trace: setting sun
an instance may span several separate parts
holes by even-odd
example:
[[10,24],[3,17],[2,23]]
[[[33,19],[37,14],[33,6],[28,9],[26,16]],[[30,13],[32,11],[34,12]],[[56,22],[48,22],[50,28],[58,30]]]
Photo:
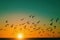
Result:
[[18,34],[17,37],[18,38],[22,39],[23,38],[23,34]]

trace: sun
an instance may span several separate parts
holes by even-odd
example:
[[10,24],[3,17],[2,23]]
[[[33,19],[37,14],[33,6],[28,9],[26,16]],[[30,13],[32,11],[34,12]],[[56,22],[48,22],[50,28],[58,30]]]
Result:
[[19,34],[18,33],[17,38],[22,39],[23,38],[23,34]]

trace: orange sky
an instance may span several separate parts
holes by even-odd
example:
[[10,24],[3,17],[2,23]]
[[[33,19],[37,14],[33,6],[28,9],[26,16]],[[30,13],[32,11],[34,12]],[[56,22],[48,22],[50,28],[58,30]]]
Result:
[[[51,26],[49,25],[49,21],[50,19],[49,18],[40,18],[39,20],[38,16],[36,16],[35,18],[30,18],[28,17],[28,14],[26,15],[24,14],[24,16],[21,15],[21,16],[15,14],[15,15],[9,15],[9,16],[4,17],[3,19],[0,20],[0,38],[16,38],[19,33],[22,33],[24,35],[24,38],[37,38],[38,37],[38,38],[42,38],[42,37],[60,37],[60,33],[59,32],[60,32],[60,27],[59,27],[60,25],[57,23],[54,22],[53,26]],[[52,28],[53,30],[52,31],[47,31],[47,28]],[[59,26],[55,29],[53,28],[54,25]],[[8,20],[8,23],[5,23],[7,19]],[[40,20],[40,22],[38,24],[37,21],[39,21]],[[7,27],[5,27],[6,26],[6,24],[9,24],[9,25],[7,25]],[[25,26],[27,27],[24,29]],[[21,19],[24,19],[24,20],[21,20]],[[29,22],[28,24],[27,22]],[[34,24],[32,24],[33,22]],[[53,33],[54,31],[55,33]],[[11,26],[13,26],[11,27]],[[36,25],[35,25],[36,24]],[[40,29],[39,29],[40,28]],[[49,30],[50,30],[50,29]]]

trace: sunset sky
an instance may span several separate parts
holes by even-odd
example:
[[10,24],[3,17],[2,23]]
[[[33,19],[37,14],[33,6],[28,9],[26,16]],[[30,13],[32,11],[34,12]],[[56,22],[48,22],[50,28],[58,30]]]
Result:
[[[60,37],[60,0],[0,0],[0,38],[16,38],[18,34],[23,34],[24,38],[36,38],[39,37],[37,38],[48,37]],[[54,28],[55,27],[57,28]]]

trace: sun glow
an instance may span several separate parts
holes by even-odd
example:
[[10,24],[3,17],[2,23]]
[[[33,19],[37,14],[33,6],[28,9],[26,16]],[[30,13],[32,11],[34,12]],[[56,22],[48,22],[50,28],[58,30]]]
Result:
[[18,37],[20,39],[24,38],[23,37],[23,34],[18,34],[17,38]]

